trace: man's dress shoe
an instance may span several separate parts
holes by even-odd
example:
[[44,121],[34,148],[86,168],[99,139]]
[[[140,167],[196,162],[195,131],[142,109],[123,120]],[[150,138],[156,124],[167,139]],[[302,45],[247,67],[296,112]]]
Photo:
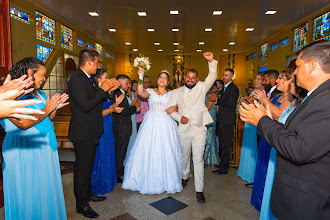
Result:
[[196,192],[196,194],[197,202],[201,203],[205,203],[205,198],[203,192]]
[[214,174],[219,175],[224,174],[228,174],[228,171],[224,171],[219,169],[211,172]]
[[117,179],[117,183],[123,183],[123,176],[118,176]]
[[186,180],[182,179],[182,186],[183,188],[187,185],[188,179]]
[[96,218],[100,216],[88,205],[86,205],[86,206],[82,208],[78,208],[78,206],[76,209],[77,213],[82,214],[84,217],[89,218]]
[[93,196],[92,194],[89,198],[89,201],[98,202],[103,201],[107,198],[102,196],[97,196],[93,194]]

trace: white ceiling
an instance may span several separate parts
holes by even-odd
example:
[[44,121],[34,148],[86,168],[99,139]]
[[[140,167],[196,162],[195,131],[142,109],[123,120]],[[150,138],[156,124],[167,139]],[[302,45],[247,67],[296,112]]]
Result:
[[[175,53],[174,49],[179,49],[180,53],[191,54],[197,54],[196,49],[211,50],[218,54],[224,54],[223,49],[228,48],[230,52],[239,52],[247,50],[253,45],[297,22],[307,16],[325,7],[330,7],[330,0],[228,0],[158,0],[145,0],[141,1],[121,0],[28,0],[42,8],[72,24],[76,27],[106,43],[117,51],[132,52],[133,48],[137,48],[140,53],[158,53],[157,49],[163,49],[163,53]],[[276,15],[265,15],[266,10],[277,10]],[[223,10],[222,15],[216,16],[212,15],[214,10]],[[136,14],[140,11],[146,11],[147,17],[141,17]],[[180,15],[170,15],[169,10],[178,10]],[[87,13],[92,11],[98,13],[99,17],[92,17]],[[204,29],[211,27],[214,31],[205,33]],[[249,27],[253,27],[255,31],[249,32],[244,30]],[[117,32],[109,32],[108,28],[116,28]],[[171,28],[179,28],[180,32],[172,32]],[[146,28],[154,28],[155,32],[148,32]],[[227,45],[231,41],[237,42],[234,46]],[[179,42],[180,46],[174,46],[172,42]],[[160,46],[155,46],[153,42],[160,42]],[[205,42],[205,45],[198,45],[200,41]],[[125,42],[131,42],[128,47]]]

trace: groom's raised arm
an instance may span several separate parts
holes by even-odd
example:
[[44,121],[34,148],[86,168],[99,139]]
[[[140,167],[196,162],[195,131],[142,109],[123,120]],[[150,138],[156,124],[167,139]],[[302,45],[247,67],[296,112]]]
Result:
[[177,99],[177,90],[174,90],[169,102],[168,102],[167,106],[167,110],[166,110],[169,115],[178,122],[181,123],[181,119],[182,117],[177,111],[173,111],[169,109],[172,107],[174,107],[178,106]]
[[210,64],[210,61],[208,62],[209,70],[208,76],[206,78],[204,82],[204,90],[206,94],[208,91],[214,83],[217,77],[217,66],[218,62],[215,60],[213,60]]

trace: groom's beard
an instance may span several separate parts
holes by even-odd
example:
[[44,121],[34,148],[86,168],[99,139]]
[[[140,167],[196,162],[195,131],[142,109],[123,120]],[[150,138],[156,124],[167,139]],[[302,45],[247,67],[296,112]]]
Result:
[[188,83],[185,83],[185,86],[189,89],[193,89],[191,88],[195,87],[196,84],[190,85],[190,86],[186,84]]

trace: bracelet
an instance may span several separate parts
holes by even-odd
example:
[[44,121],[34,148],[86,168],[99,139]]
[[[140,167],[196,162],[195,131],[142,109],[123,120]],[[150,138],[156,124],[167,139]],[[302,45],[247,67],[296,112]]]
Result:
[[141,84],[139,85],[143,84],[143,74],[139,74],[139,80],[138,84]]

